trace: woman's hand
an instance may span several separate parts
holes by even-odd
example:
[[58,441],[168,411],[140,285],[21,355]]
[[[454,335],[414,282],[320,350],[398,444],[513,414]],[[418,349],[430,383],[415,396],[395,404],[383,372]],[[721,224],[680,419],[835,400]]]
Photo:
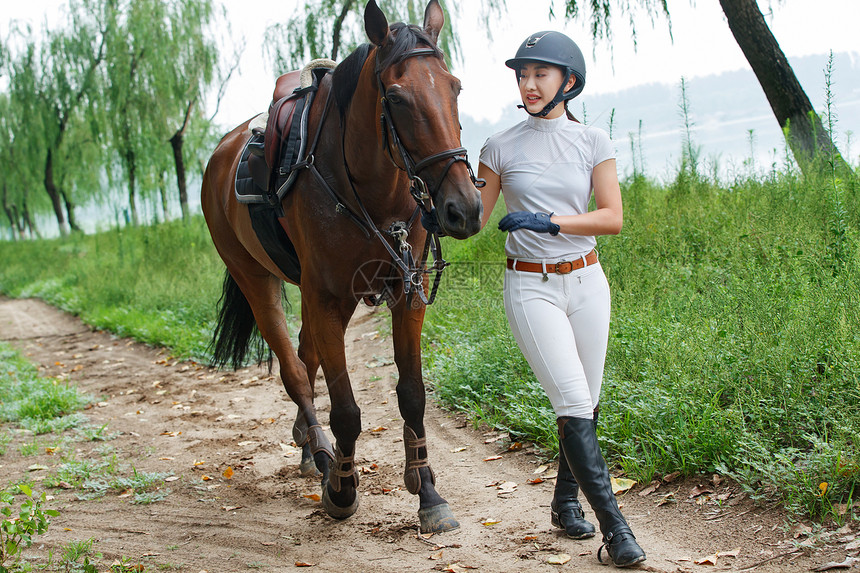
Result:
[[552,213],[533,213],[525,211],[517,211],[505,215],[499,222],[498,227],[500,230],[509,232],[523,228],[542,233],[548,233],[552,235],[557,235],[560,230],[560,226],[551,221]]

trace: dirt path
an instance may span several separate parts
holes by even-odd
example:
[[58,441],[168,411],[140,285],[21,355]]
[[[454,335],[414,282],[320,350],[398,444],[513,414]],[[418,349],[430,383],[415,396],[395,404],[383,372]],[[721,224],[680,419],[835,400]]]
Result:
[[[87,329],[79,321],[39,301],[0,299],[0,337],[22,350],[47,375],[66,378],[97,398],[86,414],[92,422],[120,435],[106,444],[121,462],[143,472],[172,472],[176,478],[165,485],[171,492],[162,502],[134,506],[128,497],[110,493],[98,500],[78,501],[74,490],[51,490],[53,504],[62,512],[31,552],[44,561],[49,549],[58,554],[67,542],[94,538],[104,567],[121,557],[146,565],[146,571],[173,570],[216,573],[262,569],[268,571],[296,570],[297,562],[313,564],[313,571],[483,571],[487,572],[608,571],[597,562],[598,538],[576,542],[559,535],[548,523],[553,480],[530,486],[527,481],[556,474],[553,464],[542,474],[534,474],[543,461],[528,447],[508,453],[509,440],[497,432],[476,431],[458,416],[430,405],[427,414],[428,443],[439,491],[448,500],[462,528],[422,540],[417,534],[417,499],[403,489],[401,423],[394,393],[396,375],[383,315],[362,308],[347,331],[347,351],[364,430],[358,442],[357,462],[361,467],[361,505],[354,516],[340,523],[328,517],[314,498],[320,491],[318,479],[299,476],[300,451],[291,446],[290,431],[295,411],[278,380],[259,367],[226,373],[172,359],[165,351]],[[850,531],[816,536],[816,548],[795,549],[798,542],[812,543],[785,530],[780,511],[755,506],[732,484],[711,485],[705,477],[701,481],[665,484],[647,496],[638,486],[618,499],[649,558],[640,570],[670,572],[719,570],[802,571],[846,556],[844,540]],[[29,473],[38,482],[62,464],[60,452],[23,457],[18,447],[27,438],[19,435],[0,460],[2,483],[20,479],[35,464],[46,467]],[[74,442],[64,454],[99,460],[98,443]],[[317,383],[320,419],[326,422],[329,408],[322,380]],[[572,557],[566,565],[550,565],[546,560],[563,553]],[[715,566],[694,561],[725,551]],[[712,492],[691,498],[697,484]],[[657,505],[670,492],[676,501]]]

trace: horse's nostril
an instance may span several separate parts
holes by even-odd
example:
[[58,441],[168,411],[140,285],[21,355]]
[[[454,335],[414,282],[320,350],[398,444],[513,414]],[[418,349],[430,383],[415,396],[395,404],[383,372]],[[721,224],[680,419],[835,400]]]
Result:
[[447,204],[446,213],[446,218],[449,227],[458,229],[462,227],[464,218],[459,208],[455,202],[451,202]]

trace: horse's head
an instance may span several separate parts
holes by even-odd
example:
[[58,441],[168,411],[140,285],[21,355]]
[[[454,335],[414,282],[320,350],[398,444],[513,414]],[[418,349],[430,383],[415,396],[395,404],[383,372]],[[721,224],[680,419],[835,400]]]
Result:
[[457,100],[461,87],[460,81],[447,70],[442,53],[435,45],[444,22],[444,14],[437,0],[430,0],[426,8],[423,28],[397,23],[390,26],[374,0],[369,0],[365,12],[365,28],[369,38],[376,47],[376,73],[383,119],[382,135],[387,151],[397,166],[406,171],[417,185],[419,195],[426,192],[436,209],[439,224],[448,235],[461,239],[471,236],[480,230],[482,205],[465,149],[461,147]]

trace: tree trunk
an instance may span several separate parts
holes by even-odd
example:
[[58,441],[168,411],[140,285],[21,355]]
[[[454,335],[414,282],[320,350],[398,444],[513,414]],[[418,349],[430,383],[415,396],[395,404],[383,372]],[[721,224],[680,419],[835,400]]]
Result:
[[183,152],[184,137],[182,129],[173,135],[170,140],[174,158],[181,211],[183,220],[187,221],[189,217],[187,186]]
[[159,183],[159,189],[161,200],[162,213],[163,217],[163,221],[166,222],[170,220],[169,211],[169,203],[167,193],[167,187],[164,176],[162,176]]
[[340,38],[343,22],[348,14],[354,1],[355,0],[346,0],[343,7],[334,24],[332,38],[332,48],[331,59],[337,61],[340,43]]
[[[60,194],[56,186],[54,178],[53,149],[49,147],[47,151],[44,178],[44,187],[51,200],[52,205],[58,224],[61,236],[67,236],[69,233],[69,228],[66,222],[60,198]],[[25,212],[29,215],[25,207]]]
[[136,183],[136,159],[134,151],[128,148],[125,155],[125,159],[128,177],[128,193],[129,207],[132,226],[139,226],[139,221],[136,203],[136,191],[135,187]]
[[2,203],[3,209],[9,221],[12,238],[13,240],[17,240],[23,237],[20,232],[16,233],[16,228],[20,228],[20,223],[17,216],[17,210],[14,205],[10,205],[8,201],[8,192],[7,185],[3,182],[2,189]]
[[81,232],[81,229],[77,222],[75,215],[75,205],[64,190],[60,188],[60,193],[64,202],[67,214],[69,226],[71,230],[77,232]]
[[788,144],[800,168],[806,172],[817,157],[847,167],[814,109],[766,22],[755,0],[719,0],[731,31],[757,78],[781,128],[786,131]]
[[34,238],[41,239],[41,235],[34,223],[30,213],[28,205],[25,197],[22,203],[22,217],[26,226],[29,230],[30,238],[32,239]]

